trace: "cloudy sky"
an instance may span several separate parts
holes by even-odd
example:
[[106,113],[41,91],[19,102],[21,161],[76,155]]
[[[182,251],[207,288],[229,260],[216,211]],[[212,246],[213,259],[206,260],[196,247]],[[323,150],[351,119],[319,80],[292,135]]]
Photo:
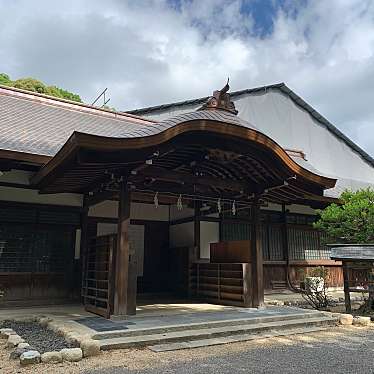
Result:
[[122,0],[0,0],[0,71],[9,74],[12,79],[31,76],[80,94],[85,102],[90,103],[101,90],[108,86],[111,105],[120,110],[130,109],[209,95],[213,89],[220,88],[229,75],[232,90],[241,89],[280,82],[284,82],[374,157],[374,0]]

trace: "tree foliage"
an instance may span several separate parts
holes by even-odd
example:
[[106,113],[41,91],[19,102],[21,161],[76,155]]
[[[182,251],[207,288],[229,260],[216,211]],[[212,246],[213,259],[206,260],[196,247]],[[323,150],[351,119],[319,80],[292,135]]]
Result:
[[327,233],[329,242],[350,243],[374,243],[374,190],[369,188],[354,192],[348,191],[343,192],[340,199],[342,203],[341,205],[336,204],[332,204],[323,210],[318,211],[320,218],[315,224],[315,228],[319,229]]
[[0,73],[0,84],[3,85],[10,85],[12,81],[10,79],[8,75],[4,73]]
[[22,78],[14,81],[6,74],[0,72],[0,84],[25,90],[39,93],[56,97],[74,101],[81,102],[82,101],[79,95],[72,93],[68,91],[55,86],[47,86],[42,82],[36,79],[32,78]]

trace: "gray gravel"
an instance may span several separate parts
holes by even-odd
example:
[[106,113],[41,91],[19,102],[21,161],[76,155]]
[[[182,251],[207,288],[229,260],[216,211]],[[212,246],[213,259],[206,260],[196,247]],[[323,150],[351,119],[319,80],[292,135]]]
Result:
[[41,326],[39,323],[33,322],[4,321],[0,323],[0,328],[11,328],[19,335],[28,343],[38,351],[42,353],[50,351],[58,351],[64,348],[72,348],[77,346],[66,341],[63,336],[59,335],[53,331]]
[[355,329],[340,336],[317,339],[302,340],[297,338],[292,338],[286,343],[248,345],[243,351],[232,353],[228,349],[226,354],[215,357],[201,358],[189,361],[174,363],[143,370],[131,370],[124,368],[113,368],[84,371],[83,374],[144,374],[175,373],[182,374],[218,374],[247,373],[286,374],[290,373],[325,374],[339,373],[350,374],[374,374],[374,330]]

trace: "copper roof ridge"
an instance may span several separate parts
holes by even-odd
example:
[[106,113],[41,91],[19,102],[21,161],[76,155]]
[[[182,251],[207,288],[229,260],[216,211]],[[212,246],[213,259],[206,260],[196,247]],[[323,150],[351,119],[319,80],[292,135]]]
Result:
[[125,119],[144,125],[157,123],[156,121],[128,113],[110,110],[105,108],[98,108],[94,106],[61,98],[56,97],[16,88],[2,85],[0,85],[0,93],[8,96],[12,96],[41,103],[48,105],[65,108],[66,109],[100,116],[120,120]]

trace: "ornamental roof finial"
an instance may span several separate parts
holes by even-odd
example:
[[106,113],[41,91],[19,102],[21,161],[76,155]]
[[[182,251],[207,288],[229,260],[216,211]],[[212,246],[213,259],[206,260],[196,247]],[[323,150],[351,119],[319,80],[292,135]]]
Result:
[[236,115],[238,112],[235,108],[234,104],[231,100],[228,91],[230,87],[229,84],[229,77],[226,84],[221,90],[217,90],[213,92],[213,96],[211,96],[208,100],[199,110],[213,110],[218,109],[227,111]]

